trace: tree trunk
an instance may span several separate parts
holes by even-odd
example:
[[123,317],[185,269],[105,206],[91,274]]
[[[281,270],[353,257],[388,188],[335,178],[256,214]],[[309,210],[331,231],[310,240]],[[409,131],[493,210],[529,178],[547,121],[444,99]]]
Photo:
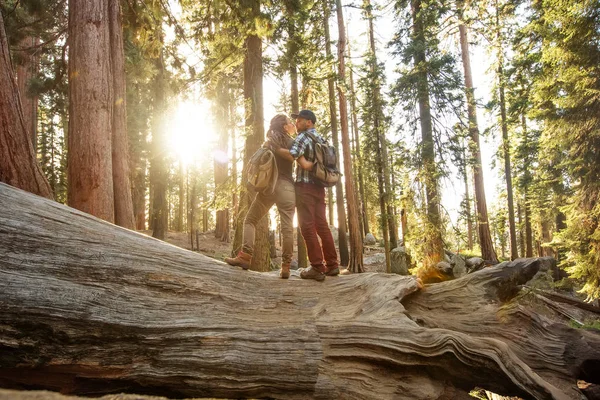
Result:
[[533,236],[531,218],[531,208],[527,193],[525,195],[525,232],[526,246],[525,257],[533,257]]
[[[381,216],[382,222],[382,230],[386,255],[386,260],[387,272],[391,274],[390,249],[398,247],[396,231],[396,225],[390,200],[390,195],[391,187],[388,160],[387,145],[387,140],[385,135],[385,131],[383,111],[383,104],[380,92],[381,90],[379,80],[373,83],[373,97],[372,101],[374,106],[373,127],[376,132],[378,141],[377,152],[378,174]],[[369,40],[371,56],[371,61],[369,59],[371,75],[377,76],[377,53],[374,32],[372,9],[370,0],[366,0],[364,3],[365,12],[369,27]]]
[[468,237],[467,242],[468,250],[471,251],[473,250],[473,227],[471,211],[471,200],[469,188],[468,170],[467,157],[467,151],[464,145],[464,141],[461,140],[462,151],[462,155],[464,163],[463,173],[465,189],[465,206],[467,222],[467,235]]
[[597,383],[600,358],[600,336],[592,330],[570,328],[567,319],[550,307],[541,316],[535,312],[539,302],[571,312],[575,306],[520,288],[548,263],[543,259],[519,260],[484,269],[456,280],[430,285],[420,291],[415,277],[369,273],[329,278],[319,285],[301,280],[296,271],[284,286],[276,274],[248,272],[130,231],[124,230],[67,207],[0,184],[0,302],[3,306],[0,335],[0,381],[3,387],[50,389],[76,395],[98,395],[123,392],[161,395],[170,397],[412,399],[469,399],[468,393],[476,386],[499,394],[541,399],[578,399],[577,378]]
[[[354,77],[352,67],[349,71],[350,90],[352,94],[350,103],[351,107],[352,129],[354,142],[356,147],[354,152],[355,156],[354,160],[356,167],[355,172],[358,179],[359,191],[357,196],[361,214],[361,218],[359,219],[361,222],[361,238],[364,240],[365,235],[370,232],[367,213],[366,209],[367,207],[364,187],[363,174],[363,153],[361,152],[358,119],[358,115],[356,101],[357,97],[354,86]],[[349,52],[350,54],[350,46],[348,46]]]
[[38,95],[30,95],[28,88],[31,79],[35,77],[39,68],[39,58],[37,46],[39,45],[39,39],[29,36],[20,42],[21,54],[21,61],[17,63],[16,69],[17,75],[17,82],[19,90],[23,113],[23,117],[26,131],[32,141],[34,152],[36,152],[37,146],[37,119]]
[[439,206],[440,200],[434,150],[432,117],[431,113],[427,72],[425,68],[426,58],[424,45],[425,41],[425,35],[421,12],[422,5],[421,0],[412,0],[411,9],[413,24],[413,41],[417,43],[417,48],[414,54],[414,64],[419,70],[418,74],[417,91],[422,140],[421,147],[423,186],[424,184],[426,194],[428,226],[426,230],[426,239],[427,243],[424,262],[425,267],[436,264],[443,259],[443,243],[441,233],[441,222]]
[[[287,14],[290,19],[288,26],[288,34],[290,39],[288,41],[288,56],[290,68],[291,92],[290,94],[291,108],[292,113],[299,113],[299,90],[297,64],[298,41],[301,40],[296,33],[296,24],[294,20],[294,14],[299,11],[298,4],[294,2],[286,2]],[[299,225],[296,230],[297,255],[298,265],[299,268],[308,268],[308,255],[305,241]],[[329,209],[330,211],[330,225],[333,225],[331,212],[332,206],[330,197]],[[328,191],[331,195],[331,190]]]
[[181,232],[185,231],[184,221],[185,207],[184,209],[185,201],[185,168],[182,161],[180,159],[179,164],[179,172],[178,176],[179,180],[178,185],[179,192],[178,199],[179,200],[177,216],[177,231]]
[[146,230],[146,159],[141,159],[136,161],[137,166],[134,173],[133,183],[134,183],[132,197],[134,208],[134,212],[136,223],[136,230]]
[[[189,206],[189,224],[190,240],[191,250],[194,251],[194,243],[196,235],[197,229],[196,213],[197,203],[197,174],[192,172],[190,195],[188,198]],[[198,248],[196,245],[196,251]]]
[[[341,180],[335,186],[338,227],[338,243],[341,266],[348,266],[350,262],[350,257],[347,238],[347,218],[344,203],[344,194]],[[338,155],[340,154],[338,132],[338,125],[336,108],[335,103],[335,84],[333,72],[329,70],[328,83],[328,94],[332,136],[332,141]],[[333,59],[331,47],[331,42],[329,28],[330,6],[328,0],[323,0],[322,3],[324,11],[324,23],[325,45],[326,56],[328,60]]]
[[2,15],[0,13],[0,181],[47,198],[52,198],[52,190],[37,161],[34,148],[26,128],[18,89],[14,77]]
[[[352,159],[349,136],[345,76],[345,60],[346,36],[342,5],[340,0],[336,0],[336,5],[338,28],[338,80],[337,89],[338,93],[340,114],[341,137],[344,161],[344,176],[346,199],[348,214],[348,229],[350,236],[350,257],[348,268],[351,272],[359,273],[364,272],[363,263],[363,246],[358,217],[359,213],[357,204],[352,167]],[[341,243],[342,233],[340,229],[339,235]]]
[[474,156],[475,163],[473,167],[475,186],[475,194],[478,222],[479,241],[483,259],[493,263],[497,262],[497,256],[494,249],[489,226],[483,174],[479,138],[479,131],[477,122],[475,98],[471,71],[468,39],[467,34],[467,28],[462,21],[459,25],[460,41],[461,51],[464,73],[470,136],[472,141],[470,148],[471,148]]
[[215,196],[218,207],[216,214],[215,237],[224,242],[229,242],[229,214],[228,207],[224,204],[226,185],[228,178],[228,162],[226,156],[228,147],[229,129],[228,125],[230,120],[229,113],[230,105],[229,89],[225,79],[221,79],[217,85],[216,114],[216,123],[218,132],[217,149],[219,156],[214,158],[214,170]]
[[114,200],[114,218],[117,225],[130,229],[135,229],[135,221],[130,178],[129,149],[127,130],[126,93],[125,66],[123,43],[123,31],[120,5],[119,0],[109,0],[110,32],[110,53],[112,65],[113,89],[112,130],[112,165]]
[[[166,137],[164,116],[166,109],[167,86],[163,56],[161,50],[160,58],[156,60],[157,72],[154,83],[152,131],[152,138],[150,164],[151,208],[151,221],[152,236],[158,239],[165,240],[168,224],[167,183],[168,174],[165,151],[166,147]],[[162,36],[160,40],[162,44]]]
[[[503,143],[504,167],[504,172],[506,181],[508,213],[511,255],[511,259],[513,260],[519,257],[518,254],[516,228],[515,220],[514,201],[512,177],[512,172],[510,154],[510,147],[508,133],[506,110],[505,93],[505,81],[502,63],[504,58],[500,55],[498,68],[499,90],[499,94],[501,118],[501,126]],[[500,48],[500,54],[502,51]]]
[[114,189],[112,165],[112,133],[114,98],[114,82],[111,61],[111,45],[108,2],[97,0],[69,0],[69,104],[68,167],[68,205],[110,222],[114,222]]
[[[244,96],[246,136],[242,182],[246,182],[247,166],[250,158],[262,144],[264,140],[263,82],[262,46],[261,39],[253,33],[245,39],[244,76]],[[269,268],[269,251],[268,234],[269,218],[265,216],[256,226],[254,249],[251,267],[254,270],[263,271]],[[236,240],[241,238],[241,232],[246,214],[254,196],[247,191],[243,186],[240,195],[240,204],[237,217],[238,221],[236,228]],[[250,6],[250,13],[248,17],[252,20],[260,16],[260,0],[252,0]],[[234,251],[236,246],[241,247],[241,239],[238,243],[234,243]]]

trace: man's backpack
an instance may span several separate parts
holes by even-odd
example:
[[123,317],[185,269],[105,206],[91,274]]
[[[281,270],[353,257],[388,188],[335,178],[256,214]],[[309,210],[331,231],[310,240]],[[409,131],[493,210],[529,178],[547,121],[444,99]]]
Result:
[[278,176],[278,171],[273,152],[267,148],[261,147],[251,157],[248,164],[248,170],[246,186],[250,189],[269,195],[273,193]]
[[335,147],[334,147],[326,142],[322,142],[312,133],[308,133],[308,136],[312,139],[315,152],[315,157],[313,169],[311,171],[311,176],[314,178],[315,182],[325,187],[330,187],[336,185],[342,175],[338,169],[337,164],[337,155]]

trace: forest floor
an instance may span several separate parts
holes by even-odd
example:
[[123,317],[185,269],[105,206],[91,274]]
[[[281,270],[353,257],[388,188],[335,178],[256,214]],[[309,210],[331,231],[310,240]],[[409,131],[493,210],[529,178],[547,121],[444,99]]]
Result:
[[[223,242],[216,238],[213,231],[209,231],[204,233],[200,233],[198,237],[198,246],[199,250],[193,250],[210,257],[222,261],[226,257],[231,257],[232,243]],[[364,253],[364,263],[365,272],[385,272],[385,257],[383,248],[371,246],[366,246]],[[171,244],[192,251],[189,233],[182,232],[168,231],[167,236],[165,241]],[[278,268],[281,262],[281,248],[276,239],[276,245],[277,257],[272,259],[272,263],[273,269]],[[146,235],[151,236],[152,230],[138,231]],[[294,245],[294,254],[293,258],[297,260],[297,249]],[[339,249],[336,245],[336,249],[339,257]],[[296,237],[293,242],[296,243]],[[196,248],[196,244],[194,244],[194,249]]]

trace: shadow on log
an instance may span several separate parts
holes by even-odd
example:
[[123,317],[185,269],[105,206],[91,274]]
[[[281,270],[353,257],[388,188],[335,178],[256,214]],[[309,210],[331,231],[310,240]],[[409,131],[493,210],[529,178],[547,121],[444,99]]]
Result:
[[520,287],[539,270],[539,260],[529,259],[500,264],[453,281],[430,285],[421,290],[413,277],[371,273],[327,278],[323,283],[299,280],[297,270],[289,281],[273,275],[245,271],[105,222],[49,200],[0,184],[0,387],[15,389],[47,389],[75,395],[97,395],[124,392],[172,397],[406,399],[464,399],[475,386],[501,394],[540,399],[571,399],[580,396],[576,379],[599,380],[600,336],[597,331],[574,329],[530,307]]

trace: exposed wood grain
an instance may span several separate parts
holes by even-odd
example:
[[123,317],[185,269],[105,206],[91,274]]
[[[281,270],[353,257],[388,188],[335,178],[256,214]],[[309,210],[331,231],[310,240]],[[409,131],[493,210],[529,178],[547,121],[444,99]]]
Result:
[[245,271],[105,222],[81,212],[0,183],[0,387],[15,388],[35,387],[81,395],[127,392],[172,397],[410,399],[461,399],[476,386],[502,394],[541,399],[570,399],[578,395],[577,380],[600,364],[600,335],[596,332],[573,329],[540,315],[514,299],[520,287],[537,272],[540,263],[536,258],[501,264],[452,281],[426,286],[422,291],[413,277],[371,273],[327,278],[323,283],[300,280],[296,272],[288,281],[274,275]]

